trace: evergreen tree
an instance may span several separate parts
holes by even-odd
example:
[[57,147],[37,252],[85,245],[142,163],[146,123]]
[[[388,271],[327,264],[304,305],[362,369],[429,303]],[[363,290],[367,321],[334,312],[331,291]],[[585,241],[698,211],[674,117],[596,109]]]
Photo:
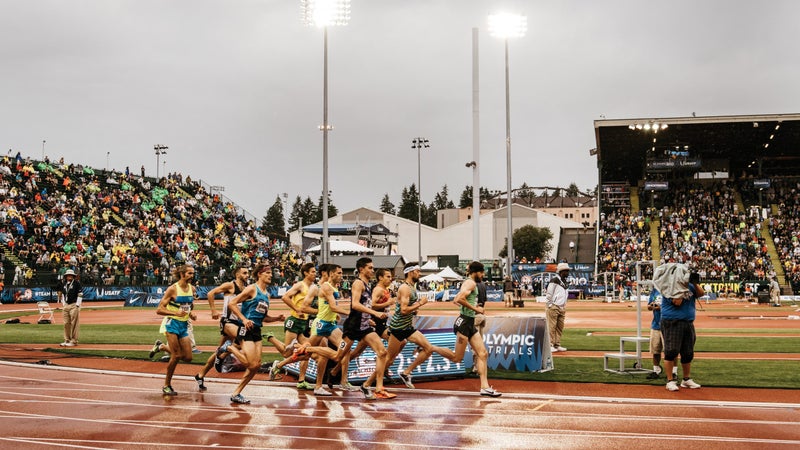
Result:
[[454,203],[449,198],[447,185],[445,184],[440,192],[436,194],[433,202],[431,206],[434,210],[434,216],[436,211],[444,209],[448,209],[455,208]]
[[[333,203],[332,198],[329,192],[328,203],[328,218],[338,215],[338,210]],[[318,200],[318,203],[315,208],[319,218],[317,221],[322,221],[322,216],[323,206],[322,208],[323,198],[321,194]]]
[[430,205],[426,205],[423,203],[421,212],[423,224],[437,229],[437,213],[438,209],[432,204]]
[[308,225],[307,217],[305,217],[303,213],[302,198],[298,195],[293,203],[290,214],[289,219],[289,231],[291,232],[299,229],[301,220],[301,218],[304,225]]
[[380,209],[381,212],[394,215],[396,214],[396,209],[394,204],[390,200],[387,192],[383,198],[381,202]]
[[473,190],[471,186],[467,185],[462,192],[460,196],[459,203],[459,208],[467,208],[472,206]]
[[401,196],[400,206],[398,212],[398,216],[408,220],[417,221],[418,217],[418,208],[419,196],[416,185],[412,183],[412,184],[409,188],[404,187]]
[[578,197],[580,194],[579,188],[578,188],[577,184],[573,182],[569,186],[565,191],[565,195],[568,197]]
[[261,225],[265,232],[281,235],[285,235],[286,233],[285,228],[283,203],[279,195],[277,196],[273,205],[267,210],[266,214],[262,220],[262,224]]
[[312,200],[308,197],[304,200],[301,208],[303,216],[303,223],[306,224],[316,223],[322,221],[322,217],[321,208],[314,204]]

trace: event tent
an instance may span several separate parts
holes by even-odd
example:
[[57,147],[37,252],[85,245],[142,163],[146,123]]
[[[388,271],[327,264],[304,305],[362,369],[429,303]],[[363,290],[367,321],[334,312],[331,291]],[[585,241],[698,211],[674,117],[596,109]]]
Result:
[[434,274],[445,280],[463,280],[463,277],[454,271],[448,266],[439,272],[440,273]]
[[[366,253],[373,254],[374,250],[349,241],[331,240],[329,242],[331,254],[340,253]],[[316,245],[308,248],[306,251],[310,253],[316,253],[320,252],[321,245]]]

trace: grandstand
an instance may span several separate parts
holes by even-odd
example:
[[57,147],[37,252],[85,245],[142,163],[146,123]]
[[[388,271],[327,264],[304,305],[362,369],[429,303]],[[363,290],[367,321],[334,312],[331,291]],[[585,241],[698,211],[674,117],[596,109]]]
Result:
[[726,291],[738,292],[742,282],[758,282],[776,276],[784,294],[792,294],[800,289],[800,194],[800,114],[595,120],[596,150],[600,191],[599,204],[597,272],[617,272],[622,279],[632,279],[636,261],[651,259],[659,261],[689,263],[716,294]]
[[285,278],[293,278],[301,261],[299,255],[290,247],[286,238],[262,233],[254,218],[201,183],[175,173],[159,179],[91,168],[72,163],[31,160],[18,154],[14,157],[6,156],[0,162],[0,248],[2,252],[5,285],[52,286],[68,266],[80,275],[84,285],[112,285],[116,286],[169,284],[171,271],[177,264],[190,263],[196,266],[198,284],[215,284],[231,276],[230,268],[237,264],[252,264],[268,258],[275,269],[275,279],[278,284]]

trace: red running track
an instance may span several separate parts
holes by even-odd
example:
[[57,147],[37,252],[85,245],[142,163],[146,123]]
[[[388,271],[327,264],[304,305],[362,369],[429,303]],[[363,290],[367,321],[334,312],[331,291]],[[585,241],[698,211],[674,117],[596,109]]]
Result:
[[617,449],[650,448],[667,445],[683,449],[747,449],[752,448],[787,449],[800,447],[800,403],[777,402],[750,402],[730,400],[697,400],[693,392],[649,398],[509,393],[498,399],[482,398],[471,392],[436,389],[391,389],[399,395],[393,400],[365,401],[360,393],[336,393],[335,397],[317,398],[309,391],[299,392],[288,383],[254,381],[244,392],[253,404],[232,406],[228,400],[236,379],[207,379],[209,390],[199,394],[192,378],[178,375],[172,384],[181,395],[166,398],[159,393],[163,375],[0,362],[0,414],[2,421],[0,448],[27,449],[73,448],[156,448],[270,448],[457,449],[466,448],[500,449],[567,448]]

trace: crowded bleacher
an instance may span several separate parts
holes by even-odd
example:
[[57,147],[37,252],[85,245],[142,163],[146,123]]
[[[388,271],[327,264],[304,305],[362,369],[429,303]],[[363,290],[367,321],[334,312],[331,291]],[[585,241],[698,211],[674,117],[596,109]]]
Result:
[[172,269],[179,264],[188,263],[196,267],[200,284],[215,284],[230,277],[232,267],[239,264],[254,264],[263,259],[271,260],[277,281],[293,277],[302,261],[284,237],[270,236],[262,232],[252,217],[248,219],[236,205],[208,192],[201,184],[179,174],[170,174],[159,179],[112,171],[108,172],[66,162],[36,161],[18,155],[6,155],[0,162],[0,240],[5,259],[13,264],[15,273],[11,283],[18,285],[50,285],[69,267],[79,274],[85,285],[141,285],[168,284]]

